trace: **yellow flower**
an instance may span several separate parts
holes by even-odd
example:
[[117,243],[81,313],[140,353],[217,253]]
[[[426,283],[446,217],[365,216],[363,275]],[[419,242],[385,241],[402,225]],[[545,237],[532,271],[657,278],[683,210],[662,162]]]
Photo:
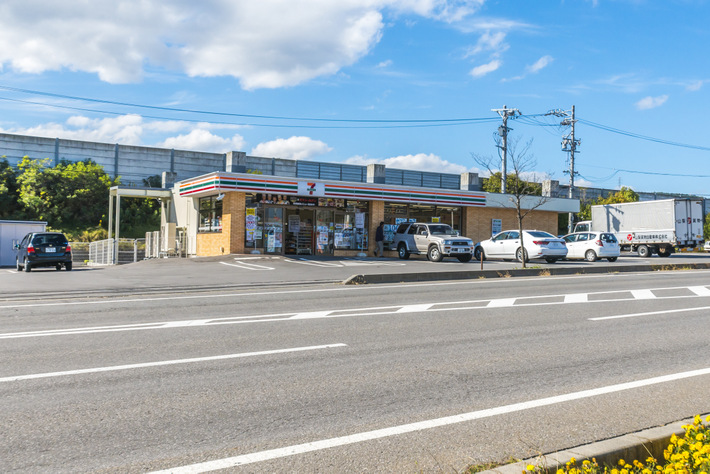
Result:
[[623,466],[626,464],[624,460],[623,459],[619,459],[618,464],[618,465]]
[[527,465],[526,470],[529,471],[534,471],[535,469],[536,468],[532,465]]

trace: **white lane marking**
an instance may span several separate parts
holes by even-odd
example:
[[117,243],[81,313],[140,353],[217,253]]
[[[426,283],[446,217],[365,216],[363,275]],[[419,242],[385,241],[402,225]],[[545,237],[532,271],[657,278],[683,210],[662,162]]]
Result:
[[[440,286],[447,286],[503,284],[516,285],[520,284],[535,283],[536,279],[482,279],[474,282],[470,280],[458,281],[415,283],[400,283],[388,285],[344,286],[333,288],[315,288],[291,290],[274,290],[212,294],[188,295],[173,295],[165,297],[133,298],[104,298],[86,301],[69,301],[45,303],[22,303],[6,305],[0,305],[0,310],[12,308],[87,305],[111,304],[140,302],[165,301],[217,298],[241,298],[253,296],[315,293],[328,292],[351,292],[381,290],[424,287],[428,289]],[[545,281],[609,278],[626,278],[635,274],[630,273],[626,274],[609,274],[548,277]],[[665,277],[672,277],[681,274],[670,272],[657,272]],[[702,272],[688,272],[682,272],[682,276]],[[565,295],[546,295],[539,297],[561,296]],[[610,292],[599,292],[590,294],[616,293]],[[674,288],[659,288],[662,289],[674,289],[686,287],[676,287]],[[618,290],[617,294],[628,290]],[[647,272],[642,275],[649,275]]]
[[347,344],[339,343],[324,345],[299,347],[293,348],[224,355],[184,359],[152,362],[114,366],[91,368],[54,372],[15,376],[5,377],[0,378],[0,383],[12,382],[45,378],[87,374],[154,367],[183,364],[214,361],[268,355],[280,354],[343,347],[347,347]]
[[248,270],[274,270],[274,268],[256,264],[245,262],[237,261],[239,262],[234,263],[222,262],[218,262],[221,264],[226,265]]
[[[0,339],[4,339],[83,334],[142,330],[183,328],[195,326],[274,322],[309,319],[389,315],[401,313],[457,311],[472,309],[545,306],[569,304],[569,301],[547,301],[515,304],[516,298],[490,300],[486,299],[440,302],[409,305],[323,310],[310,312],[265,314],[191,320],[182,320],[107,326],[71,328],[9,333],[0,334]],[[666,313],[661,311],[657,312],[628,315],[607,316],[603,318],[588,318],[592,321]],[[681,295],[656,298],[660,300],[696,298],[700,296]],[[565,297],[570,295],[540,295],[535,297],[527,297],[523,299],[548,299],[552,297]],[[590,302],[587,298],[586,303],[603,303],[624,301],[617,299],[597,299]],[[591,293],[592,294],[606,294],[629,293],[628,289],[609,292]],[[677,310],[672,312],[692,311],[693,308]],[[572,295],[576,299],[581,299],[581,295]],[[480,306],[485,302],[487,306]]]
[[311,452],[425,430],[512,413],[588,398],[680,380],[710,374],[710,368],[695,370],[645,379],[576,392],[476,411],[401,425],[370,431],[264,451],[156,471],[152,474],[187,474],[206,472],[276,459]]
[[496,299],[490,300],[489,304],[486,306],[490,308],[497,307],[507,307],[512,306],[515,304],[516,298],[505,298],[501,299]]
[[648,289],[642,289],[640,290],[631,290],[631,292],[632,296],[636,299],[655,299],[656,297],[652,290]]
[[588,318],[589,321],[598,321],[618,319],[631,318],[636,317],[657,315],[677,313],[697,311],[710,309],[710,306],[700,307],[686,308],[666,310],[646,312],[634,313],[602,317]]
[[435,303],[429,304],[421,304],[407,305],[403,306],[396,311],[396,313],[420,312],[424,312],[429,310]]
[[571,294],[565,295],[564,299],[564,303],[584,303],[588,302],[588,294],[581,293],[583,294]]
[[687,288],[690,290],[690,291],[699,296],[710,296],[710,289],[704,286],[695,286]]
[[288,319],[318,319],[327,317],[332,311],[324,311],[306,312],[295,314]]

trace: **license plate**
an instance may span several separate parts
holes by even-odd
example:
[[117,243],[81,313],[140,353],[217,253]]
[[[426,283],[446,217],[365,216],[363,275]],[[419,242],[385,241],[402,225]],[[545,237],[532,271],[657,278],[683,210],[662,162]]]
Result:
[[48,253],[56,253],[56,248],[52,247],[48,247],[50,248],[45,248],[45,252]]

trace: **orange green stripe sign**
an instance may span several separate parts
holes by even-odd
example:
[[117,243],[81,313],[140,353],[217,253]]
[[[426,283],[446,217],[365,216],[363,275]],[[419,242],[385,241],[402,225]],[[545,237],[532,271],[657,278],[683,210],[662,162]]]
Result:
[[464,206],[486,206],[486,193],[428,188],[409,188],[397,186],[363,183],[350,183],[330,181],[297,179],[234,173],[214,173],[180,182],[180,196],[203,196],[233,191],[290,195],[298,195],[359,200],[379,200],[392,202],[446,204]]

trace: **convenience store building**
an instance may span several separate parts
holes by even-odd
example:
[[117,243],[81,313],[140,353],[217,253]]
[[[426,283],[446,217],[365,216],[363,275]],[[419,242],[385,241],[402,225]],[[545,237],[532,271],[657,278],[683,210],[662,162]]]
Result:
[[[172,198],[163,213],[163,222],[173,222],[188,238],[188,254],[199,256],[257,253],[279,255],[353,256],[372,252],[376,226],[385,221],[385,250],[396,256],[391,245],[395,228],[402,222],[437,222],[449,224],[463,235],[478,241],[489,238],[494,232],[517,227],[516,211],[509,195],[481,192],[478,177],[475,173],[452,174],[417,172],[389,169],[379,164],[363,166],[252,158],[240,153],[241,165],[235,165],[228,156],[227,171],[209,173],[175,183],[172,189]],[[558,214],[579,211],[579,200],[525,195],[522,208],[537,207],[524,219],[525,227],[557,234]],[[341,179],[322,179],[323,175],[336,176]],[[248,172],[243,162],[252,159]]]

